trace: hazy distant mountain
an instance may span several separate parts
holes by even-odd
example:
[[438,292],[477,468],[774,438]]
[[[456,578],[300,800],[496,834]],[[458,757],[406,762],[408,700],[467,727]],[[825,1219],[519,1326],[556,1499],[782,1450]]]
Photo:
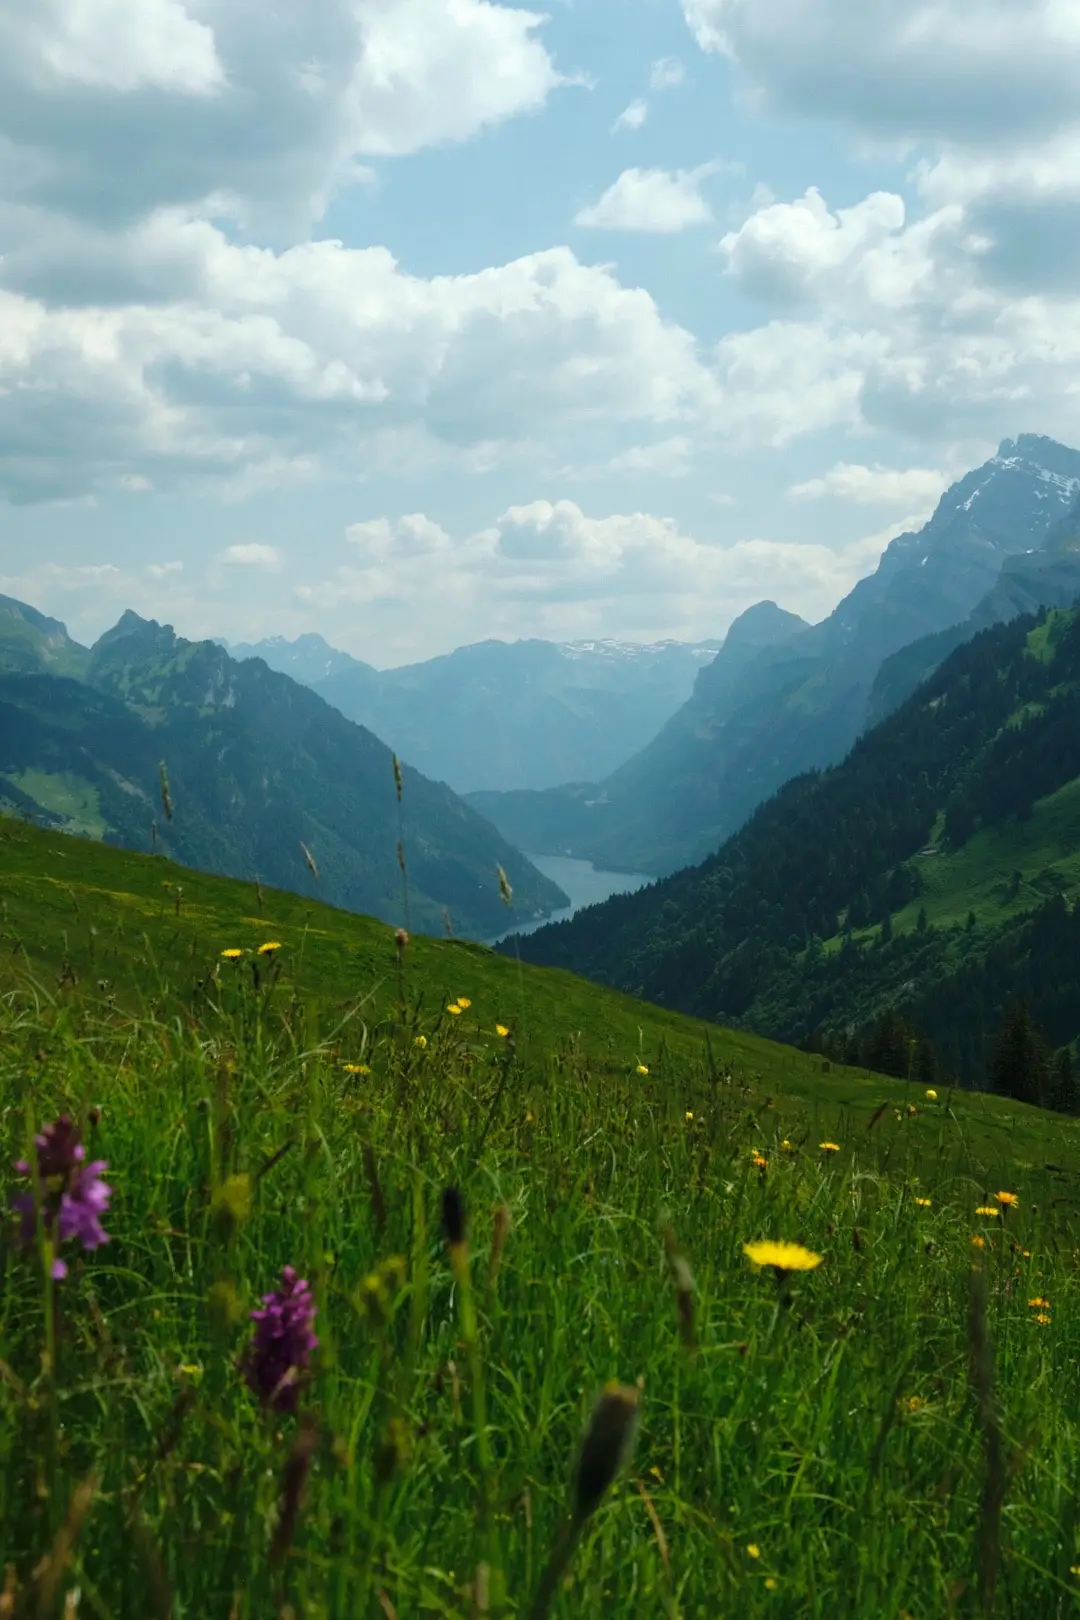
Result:
[[[170,629],[129,612],[88,651],[69,641],[62,626],[16,603],[0,614],[0,805],[70,830],[148,851],[156,821],[157,848],[188,865],[305,892],[313,886],[302,848],[306,844],[319,868],[319,895],[336,904],[398,923],[405,913],[397,856],[398,814],[390,750],[371,732],[349,721],[306,687],[254,660],[239,663],[213,642],[185,642]],[[446,787],[407,767],[404,772],[404,846],[409,882],[409,915],[412,926],[440,932],[445,907],[457,933],[487,938],[505,922],[496,869],[500,863],[510,877],[517,916],[540,916],[567,903],[565,895]],[[162,810],[159,762],[166,762],[175,814],[169,821]],[[78,670],[81,679],[42,672],[50,657]]]
[[484,789],[540,788],[586,775],[591,779],[615,769],[647,743],[690,694],[698,671],[713,658],[719,642],[634,644],[608,640],[555,643],[539,640],[482,642],[427,661],[381,672],[329,646],[320,636],[308,634],[291,643],[279,637],[229,647],[235,658],[257,657],[310,686],[349,718],[372,729],[413,766],[463,792]]
[[[997,455],[947,490],[928,524],[891,542],[874,573],[858,583],[824,622],[768,642],[725,678],[721,667],[703,672],[689,701],[654,743],[611,775],[541,796],[473,799],[514,843],[528,835],[527,847],[539,853],[574,853],[610,867],[662,874],[703,858],[744,822],[753,809],[793,775],[840,760],[868,722],[873,685],[884,660],[924,638],[964,625],[982,602],[988,623],[1010,615],[1008,590],[994,597],[1007,559],[1041,549],[1080,494],[1080,452],[1031,434],[1001,444]],[[1071,564],[1042,569],[1029,563],[1010,576],[1015,586],[1022,575],[1024,600],[1058,600]],[[975,632],[976,624],[956,634],[960,641]]]

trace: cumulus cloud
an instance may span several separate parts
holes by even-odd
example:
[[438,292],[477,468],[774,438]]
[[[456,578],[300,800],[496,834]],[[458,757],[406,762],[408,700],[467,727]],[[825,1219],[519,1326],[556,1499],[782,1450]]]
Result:
[[590,228],[673,235],[691,226],[707,223],[711,217],[711,211],[700,190],[702,182],[717,169],[711,162],[692,170],[671,172],[660,169],[631,168],[624,170],[595,203],[581,209],[574,220],[577,225]]
[[649,89],[655,93],[682,86],[685,79],[685,66],[679,58],[665,57],[657,60],[653,63],[650,74]]
[[635,130],[642,127],[646,122],[649,114],[649,105],[644,99],[638,98],[628,104],[615,120],[613,127],[613,133],[625,129]]
[[219,553],[218,560],[228,566],[276,570],[281,567],[281,555],[277,548],[263,543],[252,542],[231,545]]
[[114,221],[134,217],[156,205],[206,202],[248,222],[272,219],[278,229],[302,234],[364,157],[394,156],[469,137],[492,123],[539,108],[562,80],[540,38],[541,15],[488,0],[310,0],[303,4],[269,8],[252,0],[215,0],[212,6],[172,0],[0,0],[0,140],[9,143],[23,196],[83,217]]
[[902,230],[905,220],[904,201],[897,195],[878,191],[851,207],[830,211],[816,187],[810,187],[803,197],[791,203],[772,203],[757,210],[736,230],[726,233],[719,244],[729,271],[749,293],[775,303],[796,305],[813,301],[823,280],[834,290],[841,273],[849,268],[862,273],[872,261],[870,255]]
[[1077,116],[1076,84],[1080,81],[1080,11],[1071,0],[1030,0],[1021,6],[997,0],[776,0],[766,7],[757,0],[681,0],[686,20],[701,49],[724,54],[739,64],[755,92],[784,112],[843,120],[863,133],[886,138],[927,139],[1005,147],[1026,136],[1046,133]]
[[859,505],[908,506],[915,501],[933,504],[950,481],[946,474],[933,469],[917,467],[900,469],[839,462],[823,475],[792,486],[788,493],[795,500],[819,500],[830,498]]

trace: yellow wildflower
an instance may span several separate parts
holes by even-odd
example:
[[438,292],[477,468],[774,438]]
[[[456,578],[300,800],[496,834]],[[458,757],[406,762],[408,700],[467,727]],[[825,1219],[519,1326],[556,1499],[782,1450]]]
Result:
[[1034,1316],[1034,1320],[1041,1325],[1050,1325],[1052,1321],[1051,1316],[1044,1312],[1039,1312]]
[[913,1116],[917,1115],[918,1111],[917,1107],[912,1104],[908,1104],[905,1111],[908,1116]]
[[998,1191],[994,1196],[1000,1205],[1007,1208],[1012,1207],[1018,1207],[1019,1203],[1019,1198],[1015,1193],[1007,1191]]
[[452,1002],[446,1008],[447,1012],[454,1016],[458,1016],[462,1013],[463,1009],[457,1002]]
[[926,1088],[925,1095],[926,1099],[931,1100],[937,1100],[938,1094],[934,1088]]
[[996,1206],[990,1205],[977,1206],[975,1213],[981,1216],[993,1218],[999,1216],[1000,1212]]
[[649,1071],[648,1066],[642,1063],[638,1063],[636,1067],[636,1073],[640,1075],[648,1075]]
[[756,1544],[748,1544],[746,1548],[747,1554],[753,1559],[760,1559],[761,1555],[760,1547]]
[[467,997],[460,996],[456,999],[458,1007],[464,1010],[466,1010],[470,1008],[472,1004],[471,999]]
[[343,1064],[343,1069],[346,1074],[365,1076],[371,1074],[371,1069],[368,1065],[348,1062]]
[[932,1204],[932,1200],[928,1198],[916,1197],[914,1201],[917,1206],[925,1208],[929,1208]]
[[244,953],[242,949],[238,948],[228,948],[221,951],[221,957],[230,960],[235,960],[241,958]]
[[766,1157],[759,1153],[755,1152],[752,1157],[752,1162],[759,1171],[765,1171],[768,1166],[768,1161]]
[[743,1245],[743,1252],[756,1266],[772,1266],[777,1272],[806,1271],[814,1269],[821,1263],[822,1256],[800,1245],[787,1242],[765,1240]]
[[424,1035],[420,1035],[414,1038],[414,1045],[422,1049],[426,1049],[428,1045],[427,1037]]
[[276,941],[270,941],[262,944],[258,947],[258,954],[263,955],[267,955],[282,949],[281,943]]
[[765,1588],[770,1591],[776,1591],[778,1583],[774,1577],[770,1576],[765,1579],[764,1584]]
[[986,1247],[986,1240],[979,1234],[974,1234],[971,1239],[972,1245],[981,1249]]
[[840,1151],[839,1145],[831,1141],[822,1141],[819,1145],[821,1151],[827,1154],[832,1153],[836,1153]]
[[497,1022],[495,1026],[495,1031],[498,1037],[503,1038],[507,1038],[510,1032],[509,1027]]
[[789,1139],[784,1138],[780,1145],[782,1151],[787,1152],[791,1152],[795,1151],[794,1146]]
[[1045,1298],[1037,1296],[1028,1300],[1028,1306],[1032,1308],[1049,1308],[1050,1302]]
[[685,1110],[685,1120],[688,1122],[692,1122],[694,1118],[694,1113],[690,1110]]
[[915,1395],[906,1398],[904,1404],[908,1413],[916,1413],[922,1409],[926,1404],[925,1398]]

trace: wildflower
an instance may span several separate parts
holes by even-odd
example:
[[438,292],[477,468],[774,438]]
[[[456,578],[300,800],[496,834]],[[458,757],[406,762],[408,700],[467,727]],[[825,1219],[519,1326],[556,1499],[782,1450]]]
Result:
[[244,953],[242,948],[226,948],[221,951],[221,957],[228,960],[236,960],[241,958]]
[[764,1155],[755,1152],[752,1158],[752,1162],[757,1169],[762,1172],[766,1171],[768,1167],[768,1160]]
[[[102,1160],[85,1163],[86,1150],[79,1140],[78,1129],[65,1113],[34,1138],[36,1165],[33,1170],[27,1160],[16,1161],[15,1169],[24,1178],[35,1174],[41,1190],[41,1217],[47,1233],[59,1243],[75,1238],[85,1250],[93,1250],[110,1240],[100,1222],[111,1197],[111,1188],[100,1178],[108,1163]],[[34,1189],[15,1195],[11,1206],[22,1215],[22,1239],[26,1243],[32,1242],[37,1225]],[[57,1281],[67,1275],[67,1264],[58,1257],[53,1260],[52,1275]]]
[[468,1010],[472,1006],[471,998],[460,996],[456,999],[458,1007],[464,1010]]
[[1008,1191],[999,1191],[993,1195],[999,1204],[1005,1209],[1019,1206],[1019,1199],[1016,1194]]
[[285,1266],[282,1273],[282,1288],[263,1296],[263,1308],[250,1312],[252,1321],[256,1324],[245,1362],[245,1375],[249,1385],[263,1403],[279,1411],[296,1410],[299,1377],[308,1366],[311,1352],[319,1343],[311,1327],[317,1312],[308,1282],[298,1277],[293,1267]]
[[1028,1300],[1028,1306],[1032,1308],[1049,1308],[1050,1302],[1045,1298],[1037,1296]]
[[269,941],[262,944],[258,947],[257,955],[268,955],[282,949],[281,943],[276,941]]
[[495,1026],[495,1031],[498,1037],[504,1039],[508,1037],[510,1033],[509,1027],[497,1022]]
[[790,1140],[785,1138],[781,1142],[780,1146],[782,1151],[790,1153],[795,1151],[794,1147]]
[[349,1062],[342,1065],[343,1070],[346,1074],[362,1076],[370,1075],[372,1071],[369,1065]]
[[642,1063],[638,1063],[636,1067],[636,1073],[640,1075],[648,1075],[649,1071],[648,1066]]
[[981,1249],[985,1248],[986,1244],[986,1239],[979,1234],[974,1234],[971,1239],[971,1242],[974,1247]]
[[692,1122],[694,1118],[694,1114],[690,1109],[685,1112],[685,1118],[686,1122]]
[[765,1579],[764,1584],[765,1588],[770,1591],[776,1591],[778,1583],[775,1578],[770,1576]]
[[839,1145],[831,1141],[822,1141],[819,1145],[821,1152],[828,1154],[840,1152]]
[[933,1088],[927,1088],[924,1095],[927,1100],[936,1101],[938,1096],[937,1091]]
[[1052,1320],[1051,1316],[1044,1312],[1040,1312],[1035,1315],[1034,1320],[1041,1325],[1050,1325]]
[[595,1405],[580,1449],[574,1485],[574,1519],[579,1524],[584,1523],[596,1509],[628,1458],[635,1435],[639,1396],[636,1388],[614,1382],[607,1384]]
[[422,1050],[427,1048],[428,1044],[427,1037],[423,1035],[418,1035],[414,1040],[414,1045]]
[[913,1200],[917,1206],[924,1208],[929,1208],[932,1204],[932,1200],[928,1198],[917,1197]]
[[994,1218],[999,1216],[1000,1211],[996,1206],[990,1205],[977,1206],[975,1213],[980,1216]]
[[914,1414],[921,1410],[926,1404],[925,1398],[915,1395],[906,1398],[904,1405],[906,1410],[910,1413]]
[[462,1006],[456,1002],[452,1002],[447,1005],[446,1011],[453,1016],[460,1016],[463,1010]]
[[757,1266],[771,1266],[780,1278],[793,1271],[809,1271],[821,1264],[822,1256],[798,1244],[765,1240],[743,1245],[743,1253]]
[[747,1544],[746,1550],[747,1554],[753,1559],[760,1559],[761,1555],[760,1547],[756,1544]]
[[917,1116],[918,1110],[916,1106],[912,1104],[908,1104],[905,1111],[908,1117]]

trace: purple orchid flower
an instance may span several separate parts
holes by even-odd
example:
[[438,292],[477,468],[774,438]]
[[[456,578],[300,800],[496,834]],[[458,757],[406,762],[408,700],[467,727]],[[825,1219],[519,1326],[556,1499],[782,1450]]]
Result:
[[[41,1189],[41,1213],[45,1228],[58,1245],[74,1238],[86,1250],[93,1250],[110,1240],[100,1221],[110,1202],[112,1190],[101,1177],[108,1164],[102,1160],[86,1163],[86,1150],[79,1139],[78,1128],[65,1113],[35,1137],[36,1173]],[[13,1196],[12,1207],[22,1215],[22,1241],[32,1244],[36,1231],[35,1193],[32,1189]],[[66,1263],[57,1255],[52,1265],[53,1278],[62,1279],[69,1272]],[[15,1163],[16,1172],[27,1178],[34,1174],[30,1162],[24,1159]]]

